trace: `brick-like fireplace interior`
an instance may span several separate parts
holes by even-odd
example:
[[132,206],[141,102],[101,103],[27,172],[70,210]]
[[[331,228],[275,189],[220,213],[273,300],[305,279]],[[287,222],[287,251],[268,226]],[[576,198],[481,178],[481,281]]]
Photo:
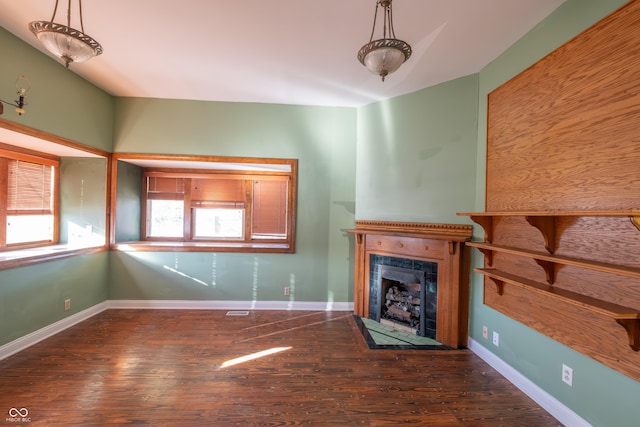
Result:
[[354,314],[380,321],[389,320],[421,335],[435,339],[448,347],[458,348],[467,346],[468,324],[468,259],[464,242],[472,237],[472,226],[464,224],[442,224],[371,221],[357,220],[355,229],[348,231],[355,235],[354,295]]

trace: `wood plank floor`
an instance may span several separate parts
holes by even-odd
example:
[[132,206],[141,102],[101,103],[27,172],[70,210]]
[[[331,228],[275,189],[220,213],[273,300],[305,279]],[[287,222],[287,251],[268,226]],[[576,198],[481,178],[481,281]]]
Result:
[[225,311],[197,310],[108,310],[0,362],[0,425],[26,425],[8,420],[11,408],[28,409],[29,426],[101,426],[122,424],[152,426],[272,426],[306,425],[317,426],[394,426],[408,424],[423,426],[558,426],[558,422],[470,351],[368,350],[349,312],[252,311],[249,316],[225,316]]

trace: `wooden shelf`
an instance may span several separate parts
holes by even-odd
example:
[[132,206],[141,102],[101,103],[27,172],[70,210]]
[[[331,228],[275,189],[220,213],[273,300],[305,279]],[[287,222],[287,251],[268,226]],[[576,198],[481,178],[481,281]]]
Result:
[[545,271],[548,284],[552,285],[555,281],[556,265],[564,265],[577,267],[595,271],[614,274],[637,279],[640,279],[640,269],[631,267],[578,259],[529,250],[510,247],[481,242],[467,242],[467,246],[476,247],[485,255],[488,267],[493,265],[493,253],[498,252],[510,254],[534,259]]
[[553,210],[543,211],[498,211],[476,212],[461,212],[456,214],[460,216],[520,216],[553,216],[558,217],[565,216],[588,217],[595,217],[599,216],[612,217],[619,216],[640,216],[640,209],[630,209],[628,210],[590,210],[568,211]]
[[[466,242],[468,246],[475,247],[485,255],[485,266],[492,267],[494,254],[498,252],[532,259],[544,270],[546,277],[546,284],[492,268],[476,268],[475,271],[490,279],[495,284],[498,295],[503,295],[505,284],[516,286],[554,298],[581,308],[613,319],[626,330],[631,348],[635,351],[640,351],[640,310],[622,306],[585,295],[555,287],[557,265],[564,265],[622,276],[640,280],[640,268],[555,255],[556,243],[557,219],[563,217],[628,217],[633,225],[640,231],[640,209],[627,210],[577,211],[524,211],[476,212],[458,213],[458,215],[468,216],[484,229],[484,242]],[[493,244],[494,221],[495,217],[524,217],[529,224],[539,230],[542,235],[546,252]]]
[[491,279],[495,283],[498,294],[503,295],[504,291],[504,285],[509,284],[537,292],[558,299],[562,301],[614,319],[619,324],[624,327],[628,335],[630,347],[635,351],[640,351],[640,312],[635,309],[614,304],[591,297],[537,282],[505,272],[490,268],[476,268],[473,270]]
[[505,211],[493,212],[462,212],[457,214],[461,216],[468,216],[483,228],[485,235],[484,240],[489,243],[493,243],[493,217],[509,217],[520,216],[525,217],[528,223],[538,229],[542,234],[544,241],[544,245],[549,253],[554,253],[556,249],[555,244],[556,238],[555,234],[556,226],[556,218],[572,216],[575,217],[629,217],[632,224],[640,231],[640,210],[634,209],[630,210],[574,211],[517,211],[509,212]]

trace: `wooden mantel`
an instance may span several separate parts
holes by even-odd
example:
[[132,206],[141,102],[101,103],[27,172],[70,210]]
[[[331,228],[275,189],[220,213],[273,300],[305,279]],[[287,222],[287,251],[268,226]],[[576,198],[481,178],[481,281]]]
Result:
[[443,344],[455,348],[467,346],[468,324],[468,300],[469,296],[468,283],[469,270],[465,244],[472,236],[472,226],[465,224],[441,224],[356,220],[356,229],[348,230],[356,237],[354,276],[354,314],[365,317],[369,317],[370,255],[374,254],[434,262],[438,263],[438,292],[436,330],[436,339]]

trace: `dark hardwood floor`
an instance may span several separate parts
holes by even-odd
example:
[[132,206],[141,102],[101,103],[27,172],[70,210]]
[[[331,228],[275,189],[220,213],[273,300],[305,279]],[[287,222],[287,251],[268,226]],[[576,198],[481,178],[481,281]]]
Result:
[[558,422],[469,350],[371,350],[367,348],[349,312],[252,311],[249,316],[225,316],[225,311],[195,310],[108,310],[0,362],[0,425],[25,425],[18,415],[12,419],[8,413],[27,408],[30,426],[101,426],[119,424],[154,426],[276,426],[299,425],[324,426],[386,425],[453,426],[558,426]]

